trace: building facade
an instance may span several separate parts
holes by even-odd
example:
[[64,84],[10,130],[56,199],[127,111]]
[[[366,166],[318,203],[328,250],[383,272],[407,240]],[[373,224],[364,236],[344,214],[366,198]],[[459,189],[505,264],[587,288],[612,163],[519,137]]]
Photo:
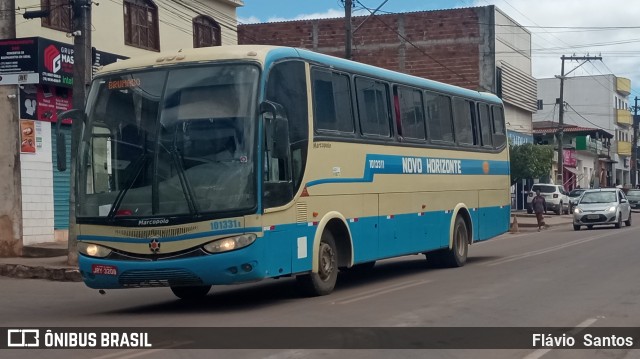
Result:
[[[629,79],[609,74],[596,76],[579,76],[567,78],[564,82],[564,124],[577,126],[602,129],[611,135],[610,145],[606,150],[606,157],[601,157],[600,162],[606,173],[601,174],[600,186],[630,185],[631,156],[633,131],[629,100],[631,84]],[[534,116],[534,123],[541,121],[554,122],[557,130],[559,108],[556,99],[559,98],[560,80],[556,78],[538,79],[538,98],[542,103],[542,108]],[[565,171],[563,175],[567,178],[572,176],[571,172]],[[554,163],[553,178],[556,178],[557,170]]]
[[[582,127],[571,125],[563,125],[563,164],[565,171],[564,181],[563,185],[567,191],[576,188],[592,188],[598,186],[606,186],[610,181],[611,167],[612,163],[610,154],[612,135],[608,132],[599,128]],[[558,124],[551,121],[534,122],[533,134],[535,143],[542,145],[553,145],[558,128]],[[543,179],[544,182],[550,181],[552,177],[550,173],[549,179]]]
[[[0,40],[0,51],[4,62],[0,70],[0,85],[18,85],[22,143],[20,156],[22,187],[23,245],[48,242],[65,238],[69,222],[69,172],[60,172],[55,168],[56,148],[55,125],[58,113],[71,108],[74,58],[72,9],[68,0],[40,0],[39,8],[29,0],[16,0],[16,8],[20,9],[16,15],[16,39]],[[92,9],[92,23],[93,66],[97,67],[125,58],[189,47],[201,47],[237,44],[236,8],[243,5],[243,0],[203,0],[195,2],[183,2],[140,0],[103,1]],[[24,20],[25,9],[29,11],[47,10],[45,17]],[[62,124],[62,130],[70,138],[70,124]]]

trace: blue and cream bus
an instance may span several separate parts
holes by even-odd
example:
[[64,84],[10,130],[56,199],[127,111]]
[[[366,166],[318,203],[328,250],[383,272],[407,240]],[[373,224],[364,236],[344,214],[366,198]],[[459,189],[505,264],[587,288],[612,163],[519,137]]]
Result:
[[101,289],[167,286],[180,298],[204,297],[213,285],[253,282],[267,278],[294,276],[309,295],[324,295],[333,291],[340,268],[371,267],[377,260],[423,252],[430,263],[454,267],[465,265],[469,245],[505,233],[510,223],[509,164],[503,105],[493,94],[481,93],[300,49],[253,45],[203,48],[122,61],[104,68],[94,79],[83,116],[83,133],[78,151],[77,208],[79,266],[85,283],[92,288]]

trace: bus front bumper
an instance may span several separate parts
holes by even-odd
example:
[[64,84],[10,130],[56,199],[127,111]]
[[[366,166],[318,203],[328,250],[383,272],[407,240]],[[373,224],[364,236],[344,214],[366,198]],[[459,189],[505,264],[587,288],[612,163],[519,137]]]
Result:
[[79,255],[79,267],[81,276],[88,287],[96,289],[107,289],[153,287],[210,285],[229,284],[258,281],[269,276],[264,266],[258,259],[257,251],[259,247],[256,242],[251,246],[235,251],[189,258],[151,261],[115,260],[103,259]]

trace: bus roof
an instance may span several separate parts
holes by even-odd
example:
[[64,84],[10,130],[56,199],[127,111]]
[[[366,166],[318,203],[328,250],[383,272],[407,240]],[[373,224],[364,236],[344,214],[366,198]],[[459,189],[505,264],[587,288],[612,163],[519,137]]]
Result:
[[298,48],[264,45],[228,45],[214,47],[181,49],[175,52],[167,52],[158,54],[141,56],[117,62],[106,66],[97,73],[102,74],[130,70],[177,65],[187,63],[202,63],[217,60],[226,60],[239,59],[255,61],[267,67],[273,62],[286,58],[298,58],[344,71],[378,78],[384,80],[433,90],[463,97],[481,100],[497,104],[502,102],[495,94],[475,91],[419,77],[385,69],[357,62]]

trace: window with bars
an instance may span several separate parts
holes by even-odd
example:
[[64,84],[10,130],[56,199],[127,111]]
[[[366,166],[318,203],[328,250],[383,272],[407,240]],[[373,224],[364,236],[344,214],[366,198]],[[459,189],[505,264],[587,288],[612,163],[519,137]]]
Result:
[[41,0],[41,8],[44,10],[49,10],[49,15],[41,19],[42,26],[56,30],[63,31],[68,33],[72,32],[72,17],[71,8],[69,0]]
[[125,39],[125,44],[149,50],[160,51],[159,40],[158,8],[152,1],[144,0],[124,0],[123,3]]
[[194,48],[217,46],[221,46],[221,29],[219,24],[214,20],[208,16],[200,15],[193,19],[193,44]]

